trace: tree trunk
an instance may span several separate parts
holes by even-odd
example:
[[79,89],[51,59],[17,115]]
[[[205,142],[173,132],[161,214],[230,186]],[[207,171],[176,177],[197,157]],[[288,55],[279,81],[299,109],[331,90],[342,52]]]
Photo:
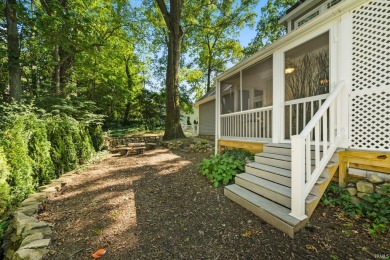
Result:
[[178,90],[179,83],[178,76],[179,72],[180,58],[181,44],[183,33],[180,23],[181,18],[182,4],[182,0],[170,0],[170,11],[169,13],[164,0],[156,0],[161,12],[162,12],[169,34],[168,43],[168,56],[166,76],[166,107],[165,132],[162,140],[168,140],[185,137],[181,127],[180,118],[179,88]]
[[211,59],[209,56],[208,62],[209,60],[208,64],[207,77],[207,84],[206,93],[208,93],[211,89],[211,75],[212,71],[211,64]]
[[59,50],[59,60],[60,64],[59,71],[59,84],[60,96],[61,94],[64,98],[65,97],[69,94],[67,90],[67,84],[69,80],[69,71],[72,67],[73,66],[74,54],[63,49],[65,48],[60,47]]
[[54,46],[53,55],[53,59],[55,63],[54,69],[52,77],[52,80],[54,84],[54,89],[56,97],[61,95],[60,82],[60,71],[59,50],[59,46],[57,45]]
[[15,100],[20,100],[22,92],[21,79],[21,71],[19,61],[20,53],[19,44],[19,40],[17,28],[17,18],[16,7],[17,3],[16,0],[7,0],[6,5],[7,34],[8,60],[9,83],[10,89],[10,97]]
[[[130,92],[131,92],[133,85],[133,81],[129,66],[129,62],[130,58],[126,57],[125,58],[125,67],[127,79],[127,85]],[[123,122],[124,125],[128,125],[129,123],[129,116],[131,107],[130,96],[128,101],[127,101],[124,115]]]

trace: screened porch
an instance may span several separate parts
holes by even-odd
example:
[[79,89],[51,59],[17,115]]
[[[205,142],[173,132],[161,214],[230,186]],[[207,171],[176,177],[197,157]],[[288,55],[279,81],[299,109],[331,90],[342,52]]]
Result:
[[[272,141],[273,135],[277,134],[280,140],[289,141],[292,136],[300,133],[329,95],[329,33],[327,32],[279,54],[276,60],[273,54],[261,60],[220,81],[218,85],[220,89],[218,94],[220,107],[219,112],[219,138],[226,140],[239,140],[265,142]],[[276,65],[275,60],[279,61]]]

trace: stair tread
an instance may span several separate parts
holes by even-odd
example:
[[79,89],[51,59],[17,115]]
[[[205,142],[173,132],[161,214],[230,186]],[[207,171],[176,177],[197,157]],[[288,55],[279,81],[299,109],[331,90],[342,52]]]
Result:
[[264,146],[269,147],[273,147],[284,148],[291,149],[291,143],[269,143]]
[[[256,169],[262,170],[268,172],[275,174],[280,175],[284,177],[291,178],[291,170],[286,169],[273,166],[255,162],[250,162],[252,163],[247,163],[246,166]],[[325,181],[326,181],[327,178],[321,177],[320,176],[316,183],[321,183]],[[329,164],[326,166],[330,166],[333,164]]]
[[286,155],[282,155],[269,153],[263,152],[264,153],[256,154],[257,157],[262,157],[274,159],[280,160],[287,161],[291,162],[291,156]]
[[246,189],[235,184],[230,185],[224,188],[230,191],[243,198],[256,206],[267,212],[286,223],[292,226],[297,226],[300,222],[299,220],[289,215],[291,210],[272,201],[261,196]]
[[247,166],[253,168],[262,170],[280,175],[287,177],[291,177],[291,170],[281,168],[273,166],[260,163],[254,162],[250,162],[252,163],[247,163]]
[[[250,182],[267,189],[282,195],[286,197],[291,198],[291,188],[287,186],[282,185],[253,175],[248,173],[243,173],[236,175],[236,178],[240,178]],[[316,196],[309,194],[306,199],[306,203],[308,203],[314,200],[315,200]]]
[[[264,146],[266,147],[271,147],[280,148],[291,149],[291,143],[269,143]],[[313,151],[315,149],[315,145],[311,145],[311,150]],[[320,144],[320,151],[323,151],[323,148]]]

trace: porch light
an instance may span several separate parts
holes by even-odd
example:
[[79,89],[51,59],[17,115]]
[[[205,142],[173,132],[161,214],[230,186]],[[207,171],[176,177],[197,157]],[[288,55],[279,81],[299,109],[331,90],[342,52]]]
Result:
[[289,67],[291,68],[286,68],[285,70],[285,74],[290,74],[295,71],[295,68]]
[[324,85],[328,84],[328,80],[326,79],[320,79],[320,85]]

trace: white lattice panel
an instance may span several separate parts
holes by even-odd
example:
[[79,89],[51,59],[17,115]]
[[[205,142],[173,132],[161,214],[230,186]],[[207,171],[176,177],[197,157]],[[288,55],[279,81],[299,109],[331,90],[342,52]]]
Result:
[[377,0],[369,2],[353,12],[352,37],[352,93],[350,99],[350,139],[352,148],[372,150],[390,150],[390,0]]

